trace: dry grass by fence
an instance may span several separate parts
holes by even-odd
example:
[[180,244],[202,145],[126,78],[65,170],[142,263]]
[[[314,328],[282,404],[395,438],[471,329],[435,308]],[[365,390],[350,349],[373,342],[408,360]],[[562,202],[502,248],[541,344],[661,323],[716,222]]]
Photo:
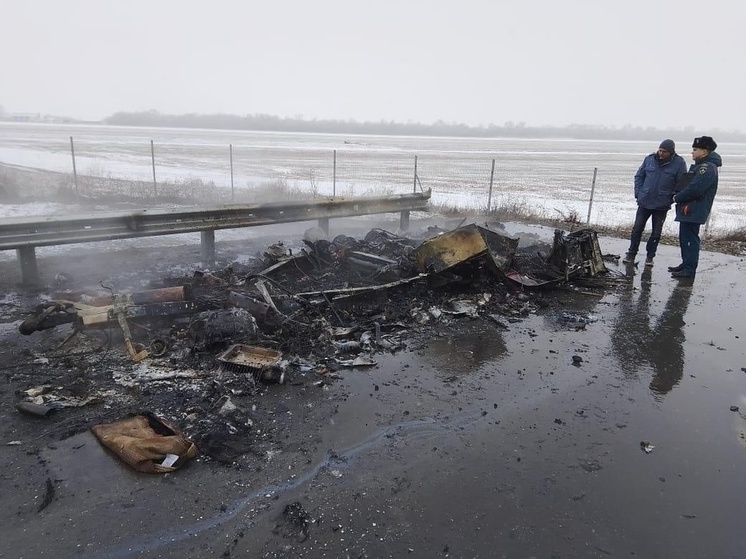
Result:
[[22,168],[0,165],[0,203],[53,202],[119,206],[167,204],[180,205],[211,204],[245,204],[314,198],[314,192],[290,187],[284,178],[272,179],[249,190],[243,189],[231,190],[197,178],[158,182],[155,188],[152,182],[127,180],[108,177],[77,175],[77,188],[72,174]]

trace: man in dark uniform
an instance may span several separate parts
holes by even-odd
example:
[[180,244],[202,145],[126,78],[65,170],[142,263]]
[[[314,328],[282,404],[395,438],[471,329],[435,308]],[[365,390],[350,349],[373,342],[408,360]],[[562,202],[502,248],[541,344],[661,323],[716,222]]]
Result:
[[706,222],[711,210],[718,186],[718,169],[722,164],[722,159],[715,151],[717,144],[712,137],[702,136],[694,139],[692,146],[692,155],[694,162],[690,168],[691,180],[680,192],[676,193],[673,199],[676,204],[676,219],[679,223],[679,242],[682,260],[680,265],[668,268],[674,278],[694,278],[697,270],[700,248],[699,227]]
[[661,143],[657,152],[651,154],[646,157],[634,177],[634,193],[638,206],[631,236],[629,249],[623,261],[626,265],[634,263],[644,230],[648,221],[652,216],[652,230],[646,244],[646,266],[652,266],[666,217],[670,208],[676,184],[686,172],[686,164],[683,158],[675,153],[675,144],[673,140],[667,139]]

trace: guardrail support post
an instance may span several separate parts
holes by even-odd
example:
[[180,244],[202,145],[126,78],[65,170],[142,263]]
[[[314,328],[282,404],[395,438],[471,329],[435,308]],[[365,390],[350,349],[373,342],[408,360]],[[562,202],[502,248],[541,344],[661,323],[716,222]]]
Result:
[[201,258],[203,263],[208,264],[214,263],[215,259],[215,230],[205,230],[201,232]]
[[35,253],[35,247],[31,246],[21,247],[16,249],[17,257],[20,264],[22,284],[27,286],[38,285],[39,283],[39,277],[37,263]]
[[405,210],[401,212],[400,225],[400,229],[403,233],[404,232],[408,231],[409,227],[409,222],[410,214],[409,210]]
[[319,218],[318,222],[318,226],[328,235],[329,233],[329,218]]

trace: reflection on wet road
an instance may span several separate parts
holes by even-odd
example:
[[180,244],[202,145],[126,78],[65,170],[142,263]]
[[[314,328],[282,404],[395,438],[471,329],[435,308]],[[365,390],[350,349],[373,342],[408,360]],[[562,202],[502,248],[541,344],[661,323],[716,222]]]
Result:
[[[620,297],[618,314],[611,333],[611,344],[622,369],[627,375],[636,376],[646,368],[652,368],[651,390],[661,396],[669,392],[682,378],[685,360],[685,318],[693,286],[692,282],[682,281],[673,284],[662,312],[658,312],[657,305],[651,304],[652,288],[652,267],[646,267],[640,275],[639,290],[632,283]],[[636,273],[634,266],[627,266],[626,275],[633,277]],[[656,290],[660,290],[663,286],[656,286]]]

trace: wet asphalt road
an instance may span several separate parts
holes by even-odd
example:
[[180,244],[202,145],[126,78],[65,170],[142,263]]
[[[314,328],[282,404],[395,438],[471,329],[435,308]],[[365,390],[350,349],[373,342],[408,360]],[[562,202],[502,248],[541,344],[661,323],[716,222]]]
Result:
[[[717,558],[746,556],[746,541],[741,537],[746,447],[745,262],[739,258],[703,252],[697,280],[687,284],[670,279],[665,266],[677,264],[677,247],[661,247],[653,270],[633,269],[633,285],[602,295],[566,292],[566,308],[592,320],[582,331],[569,328],[554,315],[534,315],[504,331],[463,319],[456,328],[396,355],[377,356],[378,368],[345,372],[342,380],[308,394],[297,430],[286,449],[269,460],[257,456],[257,468],[233,469],[198,460],[173,475],[150,476],[133,473],[108,456],[87,432],[42,449],[41,459],[28,457],[24,446],[0,447],[11,465],[3,474],[0,520],[0,557],[67,557],[102,558],[159,557],[440,557],[481,558],[638,557]],[[48,475],[55,485],[54,500],[37,514]],[[627,242],[602,238],[602,251],[623,254]],[[300,518],[282,513],[290,503],[299,503]],[[39,487],[31,494],[22,487],[29,478]],[[655,447],[648,454],[640,447],[643,441]],[[583,358],[579,367],[572,364],[574,354]]]

